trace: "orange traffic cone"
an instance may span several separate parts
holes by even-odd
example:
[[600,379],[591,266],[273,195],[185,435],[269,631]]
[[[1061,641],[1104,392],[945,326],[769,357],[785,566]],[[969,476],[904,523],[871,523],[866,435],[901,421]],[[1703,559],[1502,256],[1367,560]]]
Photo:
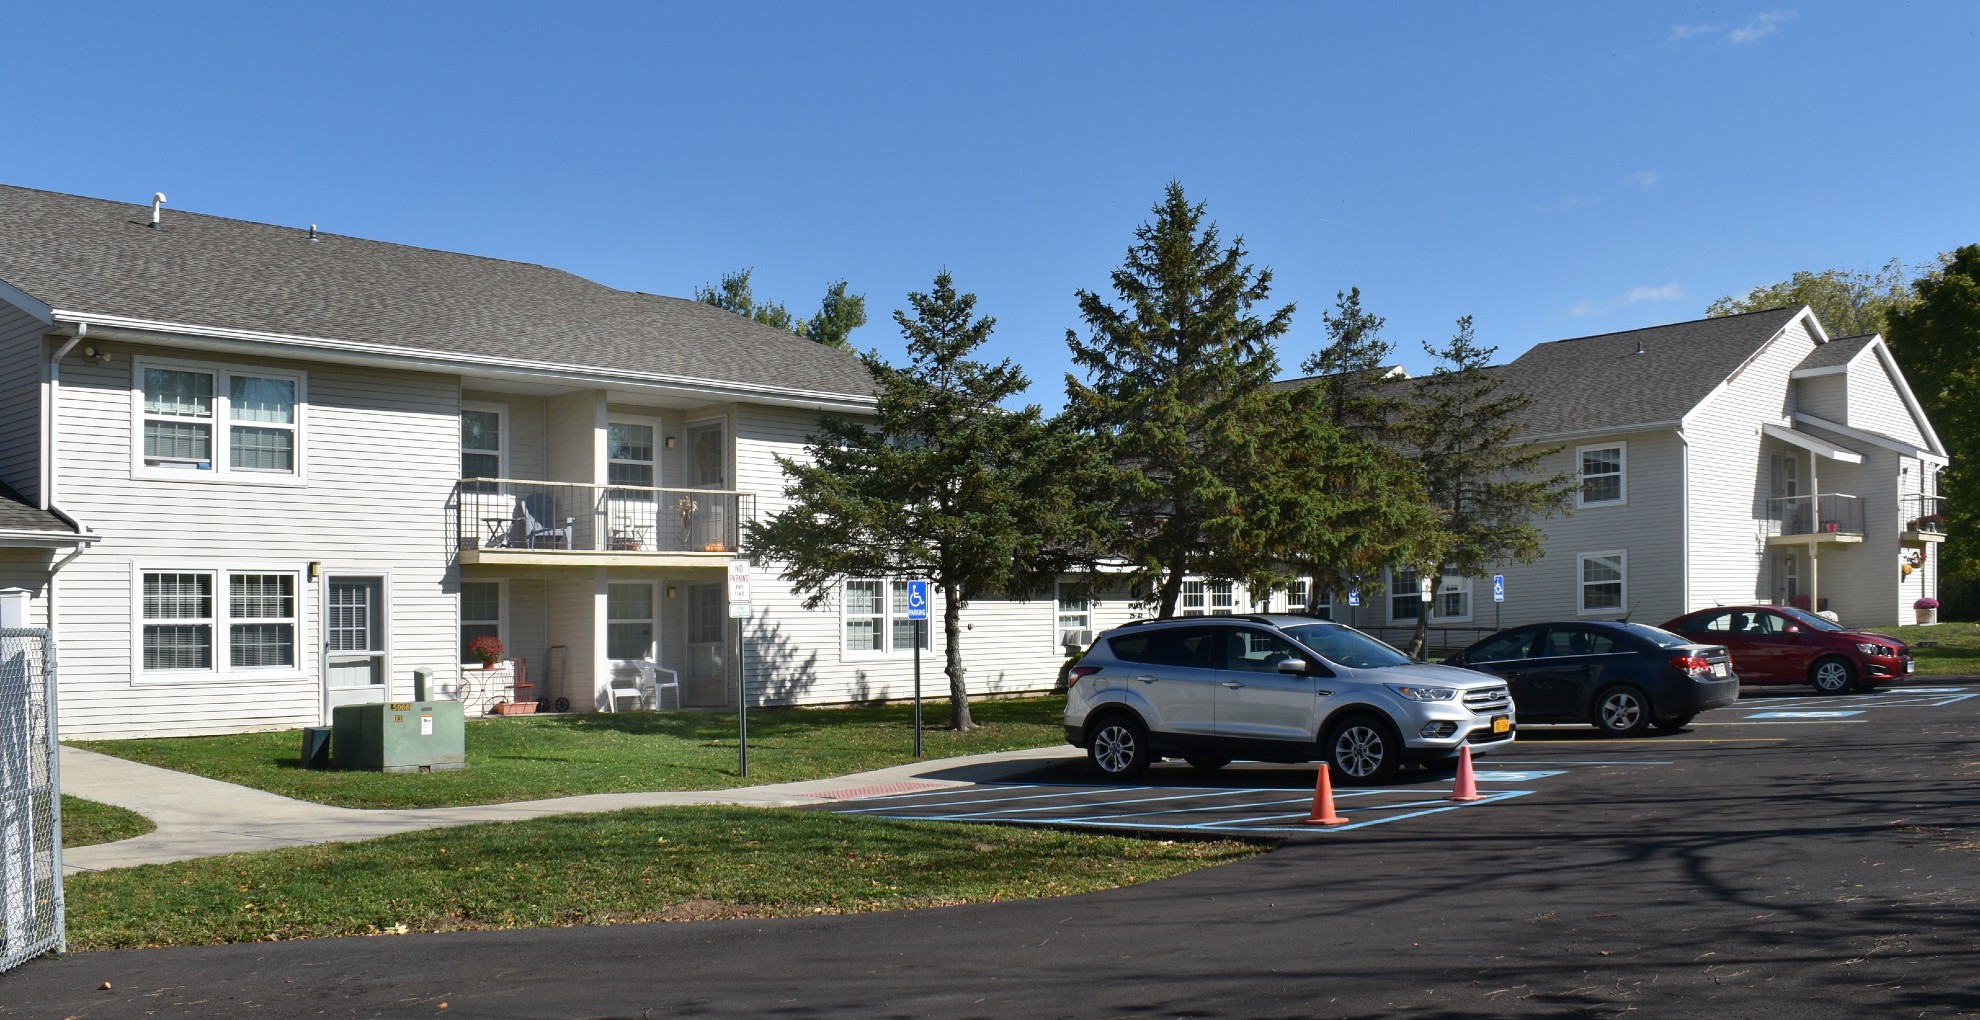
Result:
[[1310,817],[1304,820],[1302,824],[1331,826],[1347,823],[1349,819],[1336,815],[1334,808],[1328,766],[1322,762],[1318,767],[1314,799]]
[[1465,745],[1461,747],[1454,791],[1448,799],[1452,801],[1465,802],[1477,801],[1484,799],[1476,790],[1473,768],[1469,746]]

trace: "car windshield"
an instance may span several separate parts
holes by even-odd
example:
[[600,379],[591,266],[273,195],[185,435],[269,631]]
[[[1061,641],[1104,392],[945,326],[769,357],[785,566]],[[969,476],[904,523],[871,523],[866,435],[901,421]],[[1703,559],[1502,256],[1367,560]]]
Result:
[[1642,624],[1624,623],[1617,625],[1631,634],[1651,642],[1660,648],[1668,648],[1691,643],[1688,639],[1660,628]]
[[1797,608],[1789,607],[1777,607],[1777,610],[1799,624],[1819,631],[1832,632],[1843,632],[1846,628],[1814,614]]
[[1333,663],[1352,668],[1376,668],[1410,664],[1412,660],[1387,644],[1346,626],[1327,622],[1281,628],[1288,634],[1310,649]]

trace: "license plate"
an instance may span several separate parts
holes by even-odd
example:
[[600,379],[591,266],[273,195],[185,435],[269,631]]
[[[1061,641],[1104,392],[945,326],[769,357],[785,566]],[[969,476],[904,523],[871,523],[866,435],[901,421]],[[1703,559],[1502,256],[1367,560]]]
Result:
[[1913,673],[1915,667],[1915,663],[1911,661],[1906,661],[1904,664],[1904,670],[1905,674],[1909,675]]
[[1729,674],[1729,670],[1726,663],[1714,663],[1711,668],[1712,676],[1719,678],[1726,678]]
[[1499,716],[1501,717],[1493,717],[1491,722],[1493,734],[1503,734],[1509,732],[1511,727],[1511,723],[1509,717]]

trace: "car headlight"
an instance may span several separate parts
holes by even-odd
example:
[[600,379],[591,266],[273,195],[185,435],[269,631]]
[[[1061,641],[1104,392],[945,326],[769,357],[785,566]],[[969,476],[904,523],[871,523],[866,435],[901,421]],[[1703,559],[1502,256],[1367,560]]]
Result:
[[1440,702],[1454,700],[1457,693],[1455,689],[1444,687],[1431,687],[1389,684],[1389,688],[1406,699],[1418,702]]
[[1855,646],[1861,653],[1871,656],[1888,656],[1896,654],[1892,649],[1875,643],[1859,642]]

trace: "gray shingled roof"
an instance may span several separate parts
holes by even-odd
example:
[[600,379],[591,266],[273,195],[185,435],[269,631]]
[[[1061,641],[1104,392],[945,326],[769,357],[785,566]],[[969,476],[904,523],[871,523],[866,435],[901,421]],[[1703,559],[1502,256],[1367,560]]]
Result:
[[552,268],[327,234],[310,239],[306,228],[283,227],[166,209],[160,230],[150,228],[150,207],[0,185],[0,280],[53,308],[81,313],[376,345],[451,358],[508,360],[621,373],[652,373],[816,393],[867,396],[875,391],[870,376],[856,358],[693,300],[621,291]]
[[1537,344],[1513,362],[1495,368],[1507,388],[1527,392],[1534,400],[1526,415],[1526,433],[1537,436],[1582,431],[1609,430],[1678,420],[1695,407],[1793,319],[1802,309],[1797,306]]
[[39,509],[4,484],[0,484],[0,531],[15,531],[46,532],[52,536],[75,535],[75,529],[53,513]]
[[1831,339],[1828,343],[1820,345],[1798,364],[1795,370],[1843,367],[1878,338],[1875,334]]

